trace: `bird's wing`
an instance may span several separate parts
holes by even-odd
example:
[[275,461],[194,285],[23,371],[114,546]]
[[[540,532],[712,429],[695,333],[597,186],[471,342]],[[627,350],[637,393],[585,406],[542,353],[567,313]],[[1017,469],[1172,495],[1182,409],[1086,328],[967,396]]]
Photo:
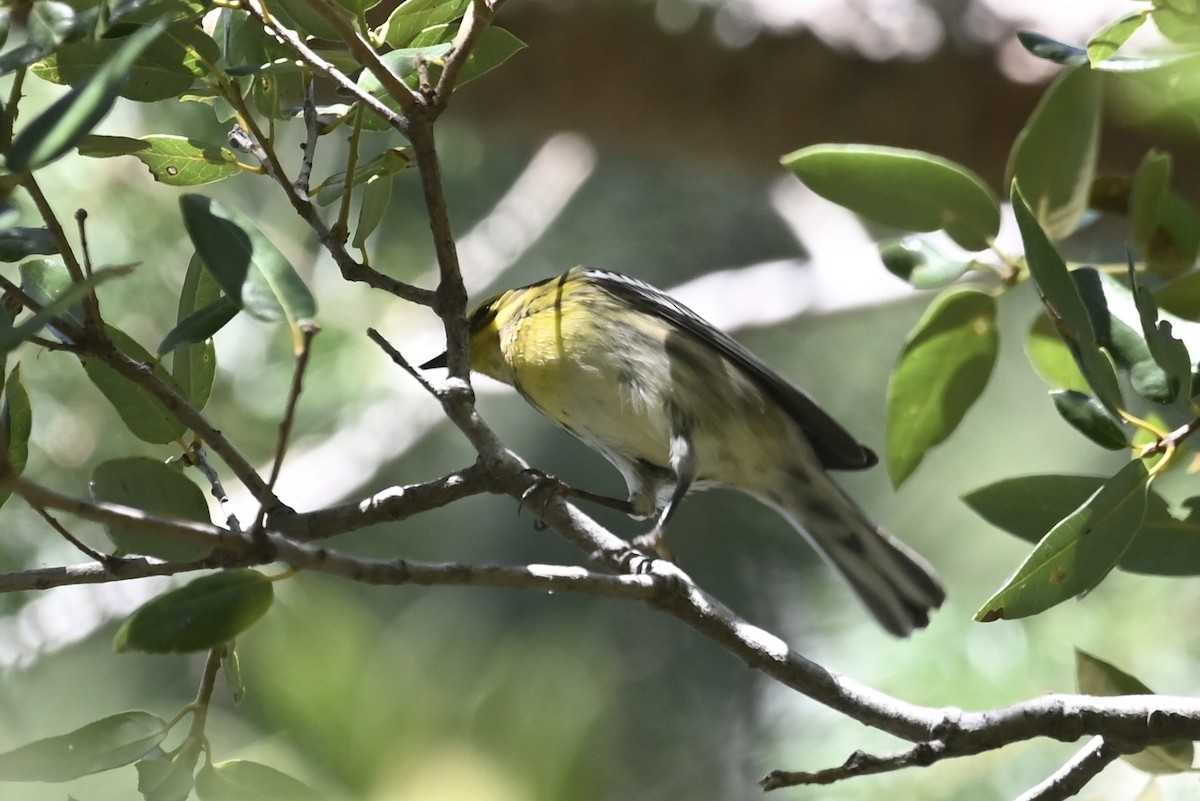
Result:
[[848,431],[805,392],[787,381],[741,344],[674,299],[650,285],[622,274],[588,268],[585,272],[596,284],[644,312],[664,317],[678,327],[716,350],[762,387],[794,420],[807,435],[818,457],[826,468],[852,470],[869,468],[878,462],[877,455]]

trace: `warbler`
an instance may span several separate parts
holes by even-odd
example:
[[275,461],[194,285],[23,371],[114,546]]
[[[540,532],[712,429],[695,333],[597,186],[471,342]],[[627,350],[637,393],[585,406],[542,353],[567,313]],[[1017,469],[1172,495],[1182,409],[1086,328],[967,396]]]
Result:
[[[946,593],[927,562],[875,524],[827,473],[827,469],[858,470],[874,466],[879,458],[801,390],[777,374],[749,350],[658,289],[619,273],[578,267],[563,274],[489,298],[470,314],[469,367],[515,388],[532,406],[608,459],[623,475],[630,495],[626,502],[571,488],[570,494],[611,505],[641,519],[657,515],[653,529],[634,544],[661,549],[666,525],[688,490],[721,486],[738,490],[775,509],[806,537],[844,577],[885,630],[902,637],[927,624],[930,612],[942,604]],[[446,366],[444,353],[422,367]]]

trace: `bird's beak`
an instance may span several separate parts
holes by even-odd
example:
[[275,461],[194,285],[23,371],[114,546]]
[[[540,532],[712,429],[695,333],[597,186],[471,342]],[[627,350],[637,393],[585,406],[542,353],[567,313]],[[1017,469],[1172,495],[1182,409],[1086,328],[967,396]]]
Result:
[[421,369],[443,368],[447,366],[447,353],[443,352],[420,366]]

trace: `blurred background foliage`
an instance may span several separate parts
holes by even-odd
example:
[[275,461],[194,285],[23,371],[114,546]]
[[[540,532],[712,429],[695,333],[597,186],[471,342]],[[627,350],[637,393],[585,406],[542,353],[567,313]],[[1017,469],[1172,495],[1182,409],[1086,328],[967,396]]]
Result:
[[[925,302],[880,267],[860,230],[783,176],[778,156],[816,141],[852,141],[920,148],[964,162],[999,190],[1006,150],[1037,99],[1045,67],[1009,47],[1016,23],[1077,42],[1128,3],[870,2],[852,4],[738,0],[570,1],[509,0],[498,20],[530,47],[456,99],[440,130],[449,199],[458,231],[474,241],[463,260],[474,294],[535,280],[579,263],[620,270],[670,288],[720,325],[741,325],[740,339],[807,389],[869,443],[882,445],[886,378]],[[238,645],[247,693],[239,707],[222,695],[209,727],[215,758],[254,757],[304,778],[332,799],[502,801],[750,798],[769,768],[811,769],[839,763],[855,748],[886,750],[900,745],[766,681],[677,623],[634,603],[492,590],[364,587],[303,575],[279,586],[279,604]],[[1074,646],[1119,664],[1162,693],[1196,694],[1200,638],[1190,625],[1200,605],[1195,582],[1117,574],[1085,599],[1021,622],[970,623],[971,614],[1017,565],[1028,547],[983,523],[957,500],[966,491],[1011,475],[1044,472],[1112,474],[1122,457],[1099,452],[1066,428],[1017,344],[1039,307],[1028,285],[1002,303],[1002,354],[989,388],[960,431],[896,494],[881,469],[845,477],[845,484],[880,521],[928,557],[948,584],[950,599],[928,628],[907,642],[888,639],[781,519],[744,497],[718,492],[690,497],[673,522],[673,547],[684,570],[747,619],[778,633],[817,662],[915,703],[980,708],[1074,687]],[[437,320],[385,296],[344,282],[268,182],[244,175],[215,191],[248,212],[290,257],[322,302],[318,339],[280,495],[301,510],[435,475],[471,461],[465,441],[438,421],[438,408],[364,338],[365,326],[378,325],[415,361],[440,350]],[[202,658],[111,654],[112,621],[167,584],[149,580],[0,598],[0,750],[132,707],[169,717],[193,696]],[[169,329],[190,251],[172,194],[131,161],[67,159],[46,170],[45,186],[60,215],[84,206],[97,263],[142,262],[134,277],[101,288],[106,314],[151,345]],[[132,439],[68,354],[19,351],[36,421],[28,475],[83,496],[91,466],[118,455],[167,455]],[[331,544],[374,557],[581,564],[583,557],[502,498],[480,497],[406,522],[345,535]],[[292,368],[287,334],[239,320],[216,337],[221,372],[207,414],[258,464],[268,461]],[[782,796],[833,798],[1010,798],[1058,766],[1073,746],[1035,742],[979,758]],[[620,493],[620,478],[600,458],[549,425],[514,395],[481,382],[481,409],[494,428],[533,464],[582,487]],[[433,253],[414,175],[402,174],[372,251],[372,264],[404,280],[428,275]],[[11,502],[0,511],[2,569],[78,560],[28,509]],[[104,126],[118,133],[224,132],[204,106],[124,106]],[[1129,174],[1142,156],[1146,134],[1116,117],[1105,131],[1103,167]],[[740,267],[779,269],[769,295],[721,290],[696,279]],[[87,777],[68,786],[79,801],[133,797],[132,770]],[[1083,797],[1133,798],[1146,779],[1118,762]],[[1171,128],[1178,187],[1194,186],[1195,138]],[[6,788],[29,801],[64,798],[63,786]],[[1194,777],[1163,782],[1168,797],[1192,797]],[[639,533],[640,525],[590,508],[621,534]],[[50,99],[59,89],[31,80],[29,92]],[[101,534],[80,522],[71,530],[98,544]],[[377,133],[370,148],[397,144]],[[319,163],[335,172],[336,152]]]

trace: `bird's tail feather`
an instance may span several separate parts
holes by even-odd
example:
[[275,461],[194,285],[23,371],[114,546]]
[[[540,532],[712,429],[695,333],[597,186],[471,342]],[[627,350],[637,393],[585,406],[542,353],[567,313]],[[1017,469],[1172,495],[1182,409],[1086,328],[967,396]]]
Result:
[[903,637],[928,624],[929,614],[944,602],[945,591],[929,564],[911,549],[876,525],[840,487],[821,471],[814,476],[815,481],[800,492],[792,493],[780,507],[781,513],[811,541],[824,558],[836,568],[884,628],[895,635]]

